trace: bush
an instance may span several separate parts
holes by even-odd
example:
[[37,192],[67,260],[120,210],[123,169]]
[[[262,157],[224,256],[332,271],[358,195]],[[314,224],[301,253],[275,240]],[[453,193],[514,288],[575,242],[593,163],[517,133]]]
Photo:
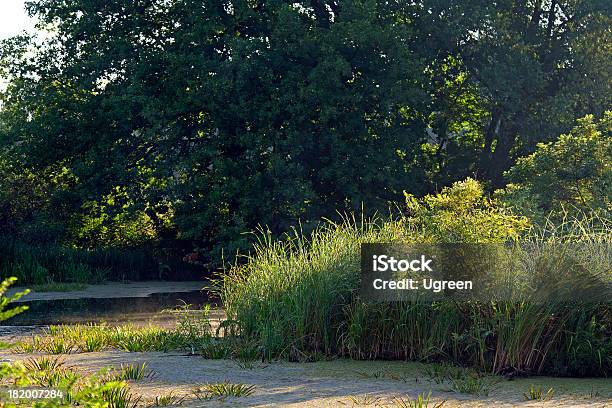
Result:
[[421,199],[416,199],[413,195],[405,193],[407,216],[403,221],[413,241],[423,243],[500,243],[519,240],[520,235],[530,226],[527,218],[514,215],[511,211],[485,195],[482,186],[478,181],[469,178],[464,181],[455,183],[450,187],[444,188],[440,194],[428,195]]

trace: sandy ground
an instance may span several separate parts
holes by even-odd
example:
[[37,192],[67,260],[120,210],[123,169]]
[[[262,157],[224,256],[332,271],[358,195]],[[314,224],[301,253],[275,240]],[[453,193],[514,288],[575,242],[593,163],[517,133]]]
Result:
[[[394,406],[393,399],[397,397],[413,397],[418,393],[432,392],[432,401],[446,401],[445,407],[612,407],[612,379],[564,379],[544,377],[536,377],[516,379],[499,383],[488,397],[481,398],[450,392],[444,386],[429,382],[422,374],[423,366],[417,363],[389,362],[367,362],[344,360],[310,363],[275,362],[270,364],[257,363],[254,368],[241,368],[236,362],[228,360],[206,360],[196,356],[188,356],[175,353],[146,353],[100,352],[63,356],[67,364],[90,374],[104,367],[146,362],[155,373],[153,378],[131,383],[132,392],[143,396],[143,406],[153,403],[155,396],[172,393],[187,396],[181,407],[269,407],[278,406],[295,407]],[[255,385],[255,392],[250,396],[223,400],[201,401],[194,398],[192,390],[200,384],[225,381]],[[544,402],[526,402],[522,396],[531,384],[555,388],[554,399]],[[32,356],[0,352],[0,360],[11,361],[26,359]],[[390,378],[378,378],[377,373],[383,373]]]
[[[564,379],[544,377],[519,378],[497,384],[488,397],[478,397],[450,392],[448,386],[430,382],[423,374],[423,365],[416,363],[374,361],[370,362],[343,360],[309,363],[274,362],[269,364],[256,363],[254,367],[241,367],[237,362],[229,360],[207,360],[197,356],[188,356],[176,353],[133,353],[108,351],[104,352],[65,355],[61,357],[68,365],[87,373],[93,373],[103,368],[125,364],[146,362],[155,374],[153,378],[131,383],[132,393],[142,396],[143,406],[151,406],[156,397],[170,394],[186,396],[182,407],[348,407],[359,406],[402,407],[393,401],[398,397],[413,398],[418,394],[431,392],[433,402],[445,402],[444,407],[612,407],[612,379]],[[141,282],[128,284],[115,283],[88,286],[84,291],[33,293],[23,300],[75,299],[93,297],[145,297],[153,293],[182,292],[201,289],[205,282]],[[255,392],[251,396],[221,400],[201,401],[194,398],[193,391],[198,385],[223,381],[255,385]],[[175,316],[156,313],[129,314],[129,323],[137,325],[154,325],[170,328],[175,325]],[[41,326],[0,326],[0,342],[13,342],[41,331]],[[526,402],[522,394],[533,384],[546,390],[552,386],[555,392],[552,400],[544,402]],[[5,350],[0,352],[0,361],[28,360],[32,355],[13,354]],[[222,309],[215,309],[211,320],[216,323],[224,318]],[[116,323],[126,323],[127,315],[120,315]],[[111,325],[116,322],[106,320]]]
[[[79,299],[88,298],[123,298],[146,297],[155,293],[167,293],[186,292],[199,290],[210,284],[204,281],[167,282],[161,281],[143,281],[129,283],[113,282],[97,285],[88,285],[85,289],[77,291],[57,292],[32,292],[17,301],[22,302],[41,300]],[[8,295],[21,291],[26,288],[15,287],[6,292]]]

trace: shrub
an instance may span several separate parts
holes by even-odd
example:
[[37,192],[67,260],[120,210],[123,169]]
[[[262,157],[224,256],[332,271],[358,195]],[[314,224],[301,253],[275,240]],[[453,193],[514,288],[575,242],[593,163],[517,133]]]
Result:
[[411,194],[405,193],[407,214],[403,221],[413,241],[423,243],[497,243],[518,240],[521,235],[530,226],[527,218],[514,215],[511,211],[498,202],[487,197],[484,193],[483,186],[477,181],[469,178],[464,181],[455,183],[450,187],[444,188],[441,193],[417,199]]

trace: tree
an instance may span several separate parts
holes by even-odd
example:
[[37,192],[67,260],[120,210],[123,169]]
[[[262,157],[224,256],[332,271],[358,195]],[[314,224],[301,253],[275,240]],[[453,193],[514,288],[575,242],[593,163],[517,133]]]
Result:
[[[549,141],[571,128],[574,118],[591,113],[599,116],[610,107],[612,91],[612,68],[609,63],[612,57],[610,24],[612,7],[610,2],[595,0],[505,0],[494,2],[473,0],[455,2],[428,0],[414,14],[419,33],[428,40],[430,51],[439,69],[432,70],[432,78],[437,84],[434,94],[443,108],[433,114],[432,127],[437,136],[437,160],[444,166],[440,171],[464,172],[456,175],[459,180],[467,171],[499,188],[504,182],[502,173],[510,167],[514,158],[532,152],[538,142]],[[479,157],[474,155],[475,140]]]
[[105,242],[81,232],[85,229],[99,235],[116,229],[113,224],[125,219],[142,220],[142,230],[156,229],[157,235],[180,240],[207,251],[225,248],[229,253],[246,244],[243,233],[264,224],[277,233],[302,219],[306,229],[322,216],[333,216],[337,210],[380,210],[401,197],[404,187],[419,192],[424,184],[405,169],[425,137],[421,113],[429,98],[423,90],[425,63],[406,46],[411,29],[397,22],[392,6],[385,2],[361,1],[342,4],[330,1],[281,2],[147,1],[120,1],[106,2],[37,0],[28,3],[28,10],[44,25],[53,25],[53,35],[41,45],[25,40],[5,45],[4,65],[12,79],[3,100],[4,148],[23,159],[24,166],[36,173],[52,168],[63,168],[79,182],[61,192],[74,198],[71,239],[80,245],[98,245]]
[[560,135],[556,141],[538,144],[535,152],[530,155],[519,158],[516,163],[505,175],[510,183],[505,190],[499,193],[509,202],[535,218],[548,215],[552,210],[559,217],[568,212],[584,211],[592,214],[612,211],[612,111],[607,111],[601,120],[595,121],[592,114],[578,120],[576,126],[567,134]]
[[[51,33],[43,42],[21,35],[2,44],[0,69],[8,80],[0,112],[0,159],[16,170],[0,190],[15,191],[36,179],[32,196],[20,207],[22,224],[50,225],[52,220],[65,227],[50,235],[74,246],[139,245],[149,242],[218,254],[223,247],[229,255],[248,244],[244,233],[265,225],[275,234],[300,221],[309,230],[323,216],[332,218],[337,211],[386,211],[390,203],[401,199],[403,189],[422,195],[470,175],[499,186],[514,157],[531,153],[537,144],[569,130],[571,119],[590,112],[597,114],[610,104],[610,5],[604,0],[504,0],[493,3],[481,0],[403,2],[366,0],[343,2],[328,0],[281,1],[139,0],[132,1],[29,0],[28,11]],[[17,213],[9,202],[7,214]]]

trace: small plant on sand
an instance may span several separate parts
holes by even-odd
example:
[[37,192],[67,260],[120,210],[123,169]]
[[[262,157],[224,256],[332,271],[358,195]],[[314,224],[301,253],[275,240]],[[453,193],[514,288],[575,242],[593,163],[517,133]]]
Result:
[[92,333],[92,335],[87,337],[83,341],[80,346],[80,350],[84,352],[97,352],[102,350],[105,346],[106,341],[105,336],[101,335],[97,335]]
[[399,397],[394,398],[393,402],[393,406],[399,408],[442,408],[446,401],[443,401],[435,403],[431,400],[431,391],[426,395],[418,394],[415,399]]
[[430,381],[440,384],[449,384],[449,389],[455,392],[479,395],[488,395],[492,388],[499,380],[493,377],[485,377],[476,370],[463,368],[454,366],[448,363],[437,363],[426,366],[423,371]]
[[239,367],[243,369],[254,369],[258,360],[261,360],[261,353],[260,348],[258,343],[245,341],[240,340],[234,344],[234,349],[233,354],[236,362]]
[[377,404],[381,401],[380,397],[367,394],[359,396],[360,395],[352,395],[348,397],[349,400],[352,406],[368,406]]
[[591,386],[589,390],[589,392],[586,396],[590,399],[599,398],[601,395],[601,393],[592,386]]
[[30,358],[24,363],[24,367],[29,371],[51,371],[60,369],[64,368],[65,363],[59,356],[55,358],[44,356],[37,358]]
[[397,381],[407,382],[409,377],[405,374],[384,370],[379,370],[377,371],[369,372],[357,371],[354,372],[361,377],[365,378],[374,379],[389,379]]
[[124,380],[134,380],[136,381],[154,377],[155,373],[148,369],[147,362],[141,364],[137,364],[121,365],[118,372],[112,374],[113,378],[119,381]]
[[71,341],[60,337],[58,338],[51,338],[47,341],[43,343],[43,347],[42,351],[46,352],[50,354],[70,354],[75,348],[75,344]]
[[199,355],[206,359],[226,359],[231,357],[234,350],[234,342],[228,338],[209,338],[209,339],[200,343],[195,351]]
[[255,368],[256,366],[256,361],[258,360],[243,359],[237,358],[235,361],[238,367],[242,369],[251,370]]
[[423,370],[423,374],[427,377],[429,381],[433,381],[437,384],[441,384],[450,379],[460,377],[462,374],[462,369],[454,366],[448,363],[434,363],[426,366]]
[[182,404],[185,400],[185,396],[179,396],[174,394],[171,392],[160,396],[156,396],[155,400],[152,406],[154,407],[173,406],[177,406]]
[[108,403],[108,408],[136,408],[141,400],[142,398],[131,393],[128,386],[123,382],[109,382],[102,392],[103,400]]
[[29,371],[26,365],[27,374],[32,385],[43,387],[48,387],[64,389],[69,389],[79,380],[80,376],[76,371],[66,368],[59,367],[54,369],[37,370]]
[[33,353],[39,350],[35,347],[35,346],[34,342],[24,341],[20,341],[22,342],[17,342],[11,349],[12,353],[29,354]]
[[243,397],[250,396],[255,390],[255,385],[248,385],[240,383],[231,383],[228,381],[225,382],[204,384],[198,387],[193,391],[195,396],[199,400],[220,399],[224,399],[228,397]]
[[481,376],[479,373],[470,371],[462,373],[454,377],[449,377],[450,387],[450,391],[466,394],[470,394],[482,396],[488,396],[492,389],[500,381],[496,378]]
[[554,394],[554,390],[552,387],[545,391],[542,389],[541,385],[536,386],[532,384],[527,391],[523,395],[525,398],[527,400],[544,401],[552,399]]

